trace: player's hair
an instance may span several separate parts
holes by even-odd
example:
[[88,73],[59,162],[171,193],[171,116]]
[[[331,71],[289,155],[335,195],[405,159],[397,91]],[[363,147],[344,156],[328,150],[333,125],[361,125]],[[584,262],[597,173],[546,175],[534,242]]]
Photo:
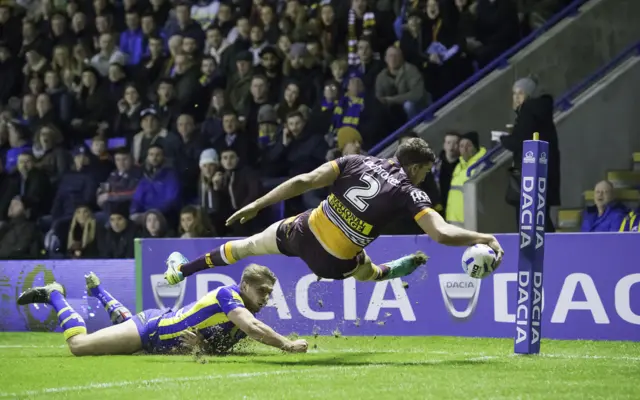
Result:
[[407,167],[414,164],[425,164],[434,162],[436,158],[435,154],[426,141],[420,138],[410,138],[400,145],[398,147],[396,151],[395,156],[403,167]]
[[258,284],[267,281],[274,285],[277,279],[273,272],[267,267],[255,264],[249,264],[243,271],[241,279],[241,282],[245,282],[250,285]]

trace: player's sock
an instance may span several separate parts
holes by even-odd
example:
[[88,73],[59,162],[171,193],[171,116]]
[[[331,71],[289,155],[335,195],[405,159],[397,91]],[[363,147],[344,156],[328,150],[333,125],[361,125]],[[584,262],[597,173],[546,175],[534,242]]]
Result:
[[65,340],[80,334],[86,334],[86,326],[85,322],[82,318],[67,302],[62,292],[56,290],[49,292],[49,303],[57,312],[57,314],[60,325],[64,331]]
[[378,276],[374,280],[380,281],[393,279],[406,276],[413,272],[420,266],[426,263],[428,258],[424,253],[419,251],[411,255],[403,257],[379,266],[380,272]]
[[111,320],[114,325],[124,322],[132,317],[132,315],[130,311],[101,286],[99,278],[92,272],[85,276],[88,293],[99,300],[109,315]]
[[179,267],[179,271],[182,272],[183,276],[187,277],[200,271],[218,266],[224,266],[232,264],[238,261],[233,257],[232,251],[233,241],[229,241],[217,248],[192,261],[183,264]]

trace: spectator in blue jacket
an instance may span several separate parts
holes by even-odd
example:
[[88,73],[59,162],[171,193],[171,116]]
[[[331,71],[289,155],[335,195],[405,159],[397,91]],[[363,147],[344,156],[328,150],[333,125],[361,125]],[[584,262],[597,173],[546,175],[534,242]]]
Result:
[[5,169],[7,172],[11,172],[16,168],[18,157],[20,154],[31,151],[31,146],[28,141],[29,132],[27,127],[15,121],[11,121],[8,125],[9,148],[6,154],[5,165]]
[[56,193],[51,214],[55,225],[55,221],[59,219],[71,219],[76,209],[80,205],[96,205],[96,194],[98,183],[94,177],[89,166],[89,152],[87,148],[83,146],[77,146],[73,152],[73,160],[74,164],[72,169],[63,175]]
[[582,232],[614,232],[619,230],[622,222],[627,213],[626,208],[621,204],[615,201],[613,195],[613,185],[608,181],[602,181],[597,183],[594,189],[594,201],[595,205],[587,207],[583,213]]
[[128,63],[131,65],[137,65],[142,58],[145,50],[143,45],[144,39],[142,30],[140,26],[140,17],[137,11],[132,9],[132,10],[127,11],[125,18],[127,29],[120,34],[120,41],[119,46],[120,50],[128,55]]
[[149,149],[144,169],[144,174],[137,187],[132,198],[131,211],[131,219],[139,223],[144,213],[152,209],[156,209],[162,212],[168,220],[177,219],[177,215],[180,206],[179,202],[181,185],[176,170],[165,165],[164,152],[163,147],[157,144],[152,144]]

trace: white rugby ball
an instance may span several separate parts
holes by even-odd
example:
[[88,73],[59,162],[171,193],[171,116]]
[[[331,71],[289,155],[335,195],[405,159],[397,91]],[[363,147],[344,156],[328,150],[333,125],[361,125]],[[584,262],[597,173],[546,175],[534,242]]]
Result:
[[496,269],[497,257],[495,251],[485,244],[477,244],[467,248],[464,253],[462,259],[462,268],[470,277],[480,279],[487,277]]

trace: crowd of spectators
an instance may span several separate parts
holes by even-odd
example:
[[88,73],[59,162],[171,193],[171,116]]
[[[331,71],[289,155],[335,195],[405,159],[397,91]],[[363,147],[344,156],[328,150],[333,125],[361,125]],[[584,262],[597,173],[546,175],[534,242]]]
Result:
[[[529,27],[531,4],[549,3],[556,12],[565,1],[485,0],[203,0],[192,2],[161,0],[18,0],[0,3],[0,258],[68,257],[73,258],[132,258],[134,237],[200,237],[251,234],[282,213],[278,207],[248,226],[225,227],[224,220],[232,213],[291,175],[309,171],[323,162],[345,154],[360,154],[519,40]],[[445,211],[448,186],[441,178],[454,168],[452,145],[445,141],[445,157],[428,181],[428,192]],[[318,191],[286,204],[286,215],[317,205],[324,194]],[[477,148],[477,135],[462,136]]]

